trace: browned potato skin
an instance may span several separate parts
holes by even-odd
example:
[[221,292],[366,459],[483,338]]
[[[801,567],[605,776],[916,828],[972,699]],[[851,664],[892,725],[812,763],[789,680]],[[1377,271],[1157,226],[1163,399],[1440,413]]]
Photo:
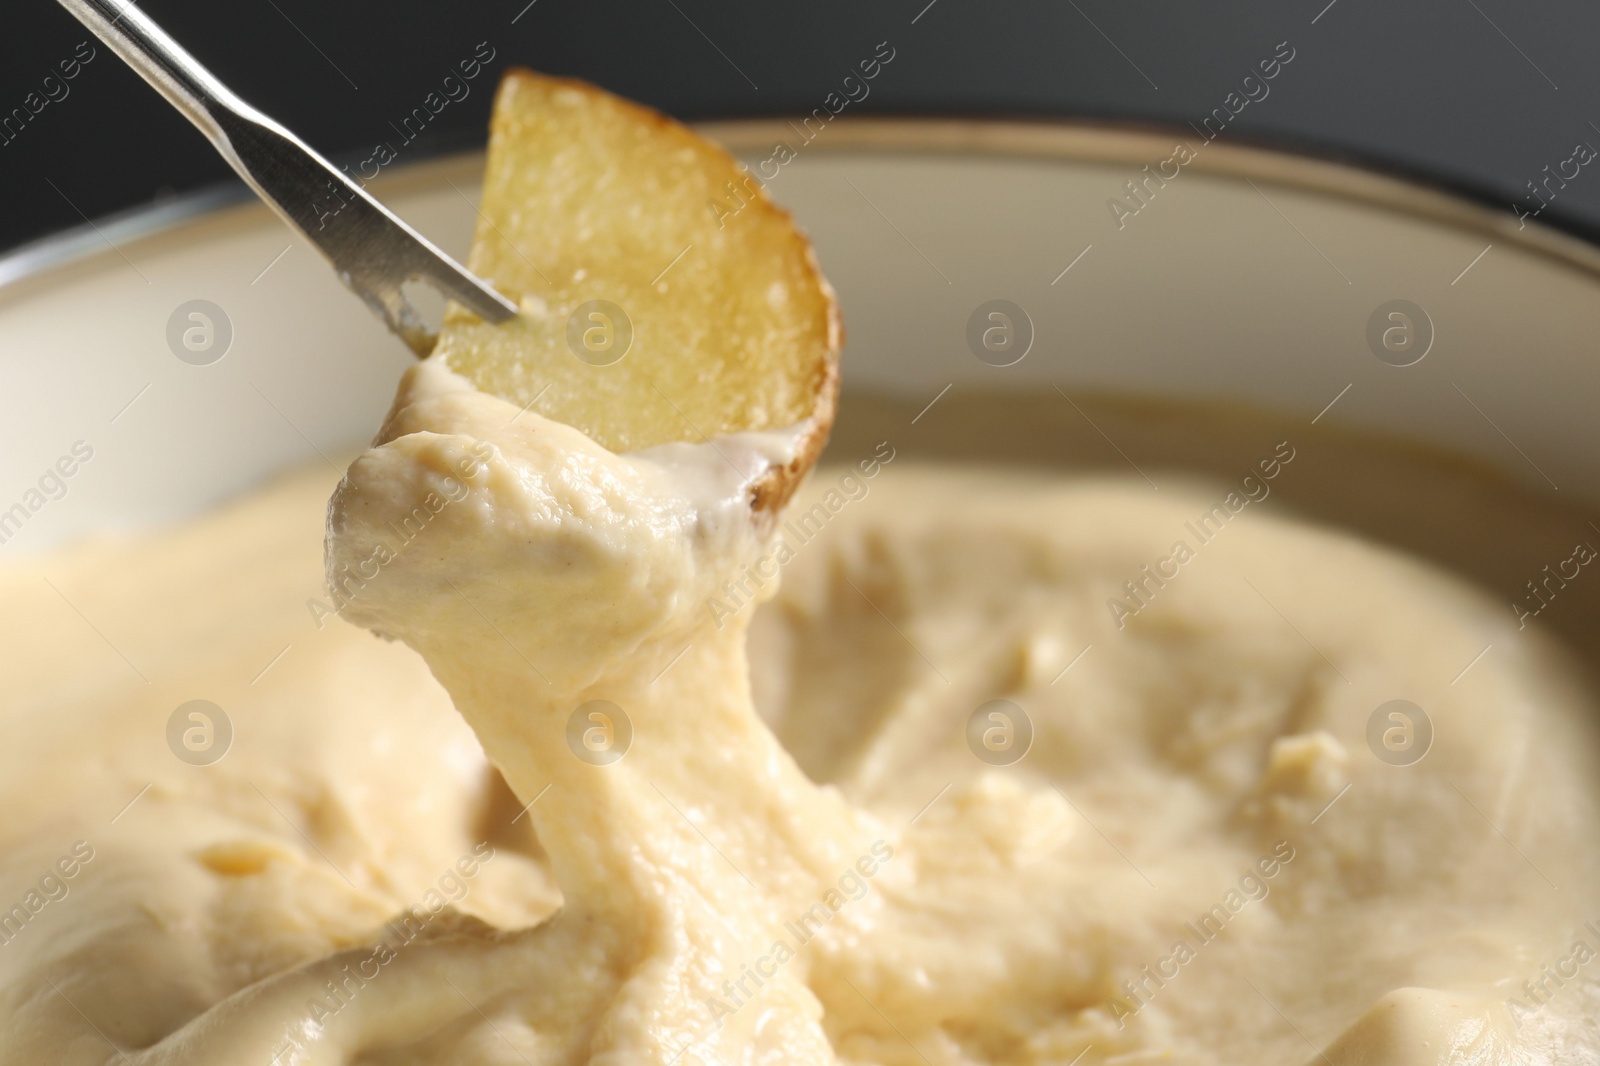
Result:
[[795,457],[788,465],[774,468],[751,488],[751,507],[757,513],[775,517],[787,503],[819,460],[831,433],[835,418],[839,387],[838,361],[836,357],[826,363],[824,375],[815,390],[815,403],[808,428]]
[[[558,383],[531,409],[574,426],[616,452],[677,440],[808,423],[794,460],[769,472],[751,488],[751,506],[767,520],[781,509],[818,459],[832,427],[839,384],[838,354],[843,341],[838,306],[807,238],[726,151],[658,111],[627,101],[584,82],[512,68],[502,79],[494,108],[484,198],[469,266],[514,301],[535,296],[550,308],[546,317],[490,326],[458,307],[451,310],[436,354],[483,389],[522,405],[548,380]],[[636,317],[634,348],[615,367],[586,367],[566,349],[562,328],[571,309],[590,298],[613,299]],[[710,206],[731,181],[743,202],[725,227]],[[695,251],[668,274],[666,287],[647,279],[690,243]]]

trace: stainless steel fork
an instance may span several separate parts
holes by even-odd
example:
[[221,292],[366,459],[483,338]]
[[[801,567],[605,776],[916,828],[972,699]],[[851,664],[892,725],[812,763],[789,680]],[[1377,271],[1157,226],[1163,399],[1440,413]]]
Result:
[[516,316],[517,307],[424,238],[284,127],[240,99],[129,0],[60,0],[61,4],[193,122],[254,191],[330,261],[341,278],[419,357],[427,355],[436,340],[406,299],[401,287],[411,281],[424,281],[488,321],[497,322]]

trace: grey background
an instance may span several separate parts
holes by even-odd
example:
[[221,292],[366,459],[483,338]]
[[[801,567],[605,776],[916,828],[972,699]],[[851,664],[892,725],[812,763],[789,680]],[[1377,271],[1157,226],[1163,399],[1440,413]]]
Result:
[[[1212,110],[1283,40],[1297,52],[1293,64],[1229,126],[1226,139],[1277,144],[1420,176],[1510,209],[1544,167],[1568,158],[1579,140],[1600,147],[1596,45],[1600,40],[1600,8],[1573,0],[1334,0],[1245,0],[1184,4],[1146,0],[772,0],[759,4],[726,0],[389,0],[145,0],[141,5],[246,98],[340,161],[358,160],[484,41],[497,56],[468,99],[446,108],[404,155],[408,159],[482,144],[492,77],[512,63],[585,78],[688,119],[809,112],[882,40],[897,54],[853,113],[1092,117],[1183,126]],[[0,152],[0,250],[167,196],[230,180],[230,172],[192,128],[102,47],[61,101],[49,104]],[[20,106],[87,33],[52,0],[13,0],[0,46],[0,118]],[[1600,175],[1584,170],[1540,218],[1591,237],[1600,234]]]

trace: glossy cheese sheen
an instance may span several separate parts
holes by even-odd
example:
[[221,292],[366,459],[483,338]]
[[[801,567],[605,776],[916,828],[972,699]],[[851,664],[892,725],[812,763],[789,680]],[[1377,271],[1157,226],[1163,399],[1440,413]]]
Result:
[[[50,899],[0,949],[0,1063],[420,1063],[981,1063],[1152,1062],[1510,1063],[1597,1054],[1595,973],[1573,942],[1600,949],[1595,849],[1600,820],[1594,697],[1557,646],[1457,579],[1399,554],[1246,506],[1204,541],[1186,528],[1219,502],[1211,488],[892,461],[820,470],[781,524],[752,525],[741,486],[789,446],[766,434],[622,457],[424,362],[409,373],[379,444],[354,462],[327,519],[327,592],[318,555],[326,474],[297,477],[195,525],[128,544],[91,544],[0,572],[11,696],[0,776],[0,903],[22,902],[51,875]],[[184,763],[166,740],[174,708],[200,697],[226,709],[235,737],[220,762]],[[1424,707],[1435,732],[1427,755],[1407,766],[1381,760],[1367,741],[1373,711],[1396,698]],[[1126,589],[1183,540],[1190,556],[1135,598]],[[991,729],[1031,734],[1019,759]]]

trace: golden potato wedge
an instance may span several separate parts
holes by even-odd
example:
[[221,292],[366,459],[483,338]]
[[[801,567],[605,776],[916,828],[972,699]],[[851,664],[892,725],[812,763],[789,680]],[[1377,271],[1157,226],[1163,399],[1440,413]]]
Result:
[[672,119],[581,82],[512,69],[501,82],[494,108],[482,203],[469,267],[524,309],[516,320],[493,326],[453,306],[434,354],[481,389],[573,426],[617,452],[741,431],[778,429],[811,420],[796,460],[755,485],[753,502],[761,511],[779,508],[817,459],[833,422],[841,333],[836,302],[805,236],[728,153]]

